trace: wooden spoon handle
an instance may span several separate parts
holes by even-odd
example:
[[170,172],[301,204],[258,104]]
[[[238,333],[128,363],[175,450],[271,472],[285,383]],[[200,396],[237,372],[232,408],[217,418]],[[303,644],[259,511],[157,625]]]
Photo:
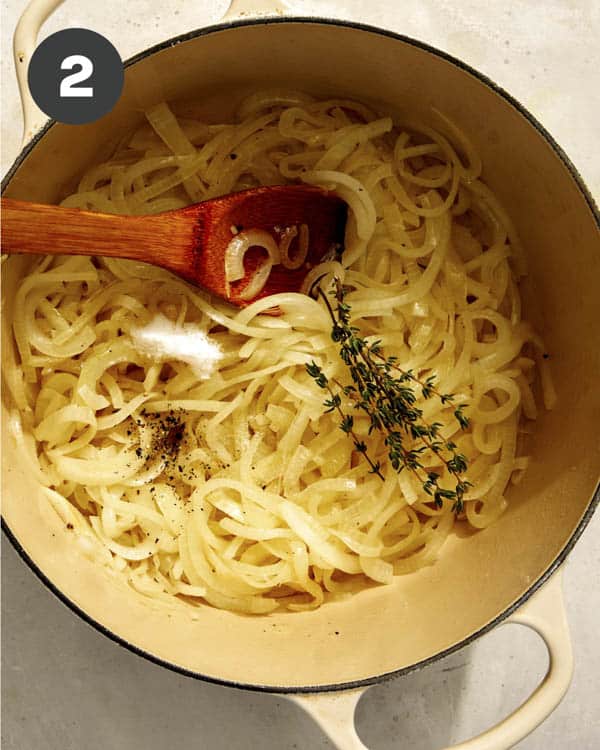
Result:
[[139,260],[166,266],[165,247],[187,245],[190,240],[190,230],[186,223],[178,221],[173,215],[123,216],[32,203],[3,198],[0,203],[2,211],[2,229],[1,248],[3,253],[98,255]]

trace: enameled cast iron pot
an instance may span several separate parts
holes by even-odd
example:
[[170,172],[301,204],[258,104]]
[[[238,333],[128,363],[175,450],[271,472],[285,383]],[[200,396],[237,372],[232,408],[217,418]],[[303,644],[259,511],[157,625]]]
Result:
[[[24,103],[26,145],[4,181],[4,195],[39,202],[56,202],[91,163],[108,154],[124,132],[142,119],[142,110],[159,101],[183,98],[206,99],[217,117],[226,117],[243,92],[276,86],[379,102],[390,111],[425,117],[433,104],[469,133],[483,158],[486,178],[514,219],[527,251],[530,274],[523,290],[528,315],[542,332],[552,354],[558,406],[538,418],[532,464],[521,484],[510,489],[510,509],[489,529],[465,538],[450,537],[437,564],[314,612],[273,614],[265,618],[246,617],[205,606],[197,615],[166,613],[120,585],[76,550],[72,537],[46,503],[8,434],[3,411],[3,523],[7,534],[28,564],[65,603],[103,633],[145,657],[184,674],[232,686],[289,694],[315,716],[341,749],[364,748],[355,731],[351,715],[364,688],[389,676],[406,673],[458,649],[507,618],[535,628],[545,640],[550,653],[550,668],[542,685],[509,719],[460,748],[508,748],[521,739],[553,710],[567,690],[572,671],[572,657],[557,571],[590,518],[598,499],[597,425],[600,413],[598,324],[600,320],[600,215],[570,161],[534,118],[494,84],[460,62],[421,43],[375,28],[317,18],[285,18],[272,0],[263,16],[248,17],[244,3],[235,1],[223,23],[178,37],[134,57],[127,64],[123,94],[113,112],[93,124],[73,127],[44,121],[27,93],[26,70],[41,25],[61,0],[32,0],[15,34],[15,55]],[[25,265],[15,256],[3,264],[4,295],[9,297]]]

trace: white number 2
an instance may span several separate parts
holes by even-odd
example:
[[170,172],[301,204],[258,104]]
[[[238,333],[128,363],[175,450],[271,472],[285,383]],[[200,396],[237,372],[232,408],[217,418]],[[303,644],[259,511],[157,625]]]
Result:
[[92,61],[87,57],[75,54],[67,57],[61,62],[61,70],[71,70],[75,67],[80,66],[79,70],[65,77],[60,84],[59,94],[61,98],[66,97],[94,97],[94,92],[93,87],[75,87],[76,84],[81,83],[89,79],[93,72],[94,68]]

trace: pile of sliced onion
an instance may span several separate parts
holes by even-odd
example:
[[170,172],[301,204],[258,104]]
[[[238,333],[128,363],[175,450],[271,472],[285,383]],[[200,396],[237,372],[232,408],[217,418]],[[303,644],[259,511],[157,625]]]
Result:
[[[265,230],[255,229],[242,231],[235,235],[229,243],[225,252],[225,273],[227,296],[231,296],[230,282],[242,280],[245,276],[244,261],[245,253],[252,247],[262,247],[268,252],[268,258],[256,268],[250,280],[239,296],[241,300],[250,300],[255,298],[263,289],[274,265],[282,264],[286,269],[295,270],[300,268],[305,261],[308,253],[309,233],[307,224],[301,224],[299,232],[296,225],[284,229],[278,246],[270,233]],[[293,261],[289,256],[289,249],[293,239],[300,234],[298,251]]]

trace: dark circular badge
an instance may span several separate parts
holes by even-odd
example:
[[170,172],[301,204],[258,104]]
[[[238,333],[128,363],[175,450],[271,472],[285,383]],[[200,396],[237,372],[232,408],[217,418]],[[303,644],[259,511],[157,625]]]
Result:
[[120,97],[124,79],[123,64],[118,52],[108,39],[93,31],[81,28],[70,28],[53,34],[40,43],[32,56],[28,70],[28,83],[33,98],[42,111],[50,117],[60,122],[70,124],[83,124],[95,121],[110,111]]

